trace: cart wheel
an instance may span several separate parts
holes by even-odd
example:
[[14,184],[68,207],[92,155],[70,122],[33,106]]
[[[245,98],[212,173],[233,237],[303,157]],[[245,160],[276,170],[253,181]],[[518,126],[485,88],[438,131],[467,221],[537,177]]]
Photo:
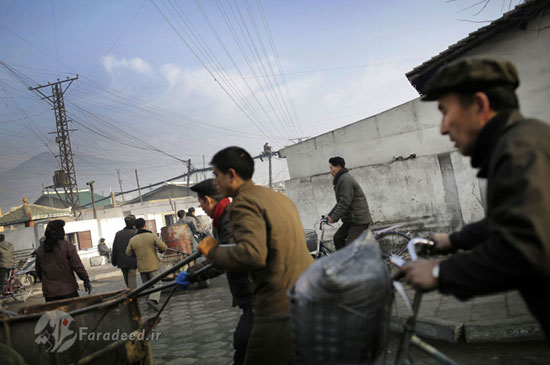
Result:
[[20,302],[24,302],[30,297],[32,293],[32,289],[33,281],[29,274],[24,275],[20,275],[16,277],[12,287],[11,295],[16,301]]

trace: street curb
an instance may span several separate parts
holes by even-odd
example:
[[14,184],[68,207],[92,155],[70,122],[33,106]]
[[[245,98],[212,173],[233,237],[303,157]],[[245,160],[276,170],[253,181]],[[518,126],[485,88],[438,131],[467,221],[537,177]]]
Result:
[[[463,341],[464,325],[465,324],[433,317],[423,317],[417,319],[416,326],[416,334],[420,337],[429,339],[442,340],[452,343],[457,343]],[[395,332],[402,333],[403,331],[403,327],[406,321],[406,317],[392,317],[390,323],[390,329]]]
[[119,270],[115,271],[106,273],[98,274],[94,276],[90,276],[90,279],[92,282],[95,281],[108,278],[115,277],[119,276],[122,277],[122,272]]
[[[541,328],[529,315],[515,318],[462,323],[433,317],[423,317],[417,319],[416,328],[416,334],[420,337],[428,339],[443,340],[452,343],[464,342],[469,343],[500,342],[505,341],[510,342],[533,341],[538,341],[545,340],[545,336]],[[390,328],[393,332],[402,333],[406,318],[404,317],[392,317],[390,323]]]
[[519,317],[502,320],[491,320],[469,323],[465,323],[465,337],[466,341],[471,343],[476,342],[519,341],[545,340],[543,332],[538,323],[534,321],[529,317]]

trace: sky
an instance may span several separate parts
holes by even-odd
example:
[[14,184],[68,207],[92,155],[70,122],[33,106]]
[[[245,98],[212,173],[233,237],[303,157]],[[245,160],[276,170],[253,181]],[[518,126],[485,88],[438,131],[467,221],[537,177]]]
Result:
[[[206,167],[215,152],[230,145],[241,145],[253,155],[260,154],[266,141],[276,150],[302,139],[319,135],[373,115],[418,97],[405,77],[406,73],[518,4],[520,0],[414,0],[333,0],[133,0],[104,1],[58,0],[2,0],[0,6],[0,188],[3,189],[2,173],[40,153],[59,154],[55,138],[55,118],[50,104],[28,88],[78,76],[64,94],[65,106],[74,132],[70,135],[74,154],[119,161],[122,180],[135,189],[134,169],[139,169],[142,186],[181,174],[186,170],[184,161],[191,159],[194,168]],[[119,191],[116,170],[98,164],[81,162],[75,169],[96,176],[97,192]],[[274,159],[273,176],[275,181],[289,179],[285,160]],[[267,182],[267,162],[256,161],[255,182]],[[50,186],[53,171],[37,171],[33,179]]]

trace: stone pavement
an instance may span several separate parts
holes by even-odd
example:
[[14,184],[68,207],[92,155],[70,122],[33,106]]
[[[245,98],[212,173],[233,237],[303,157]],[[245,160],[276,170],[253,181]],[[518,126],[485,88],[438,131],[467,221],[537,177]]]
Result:
[[[200,289],[194,286],[185,291],[176,291],[161,314],[162,319],[157,327],[158,339],[151,342],[155,365],[190,364],[232,364],[233,356],[232,336],[240,314],[240,309],[231,307],[231,295],[228,288],[226,276],[222,275],[210,281],[210,288]],[[147,317],[154,316],[152,311],[144,311],[142,316]],[[166,291],[162,294],[161,303],[163,303],[167,295]]]
[[[530,314],[523,300],[517,291],[481,297],[464,302],[458,300],[452,296],[443,295],[437,292],[425,293],[422,298],[417,324],[417,333],[425,338],[442,339],[451,342],[465,341],[470,342],[525,341],[545,339],[543,333],[537,322]],[[392,328],[396,330],[401,327],[410,312],[407,308],[403,299],[397,293],[392,312]],[[406,289],[407,293],[412,300],[415,292],[411,289]]]

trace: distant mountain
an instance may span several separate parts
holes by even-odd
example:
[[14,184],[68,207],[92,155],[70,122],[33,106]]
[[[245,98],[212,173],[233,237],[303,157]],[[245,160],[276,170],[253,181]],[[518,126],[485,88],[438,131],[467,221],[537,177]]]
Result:
[[[42,186],[52,186],[54,171],[59,169],[58,163],[51,153],[44,152],[34,156],[13,168],[0,174],[0,205],[3,213],[8,212],[10,208],[21,204],[24,196],[32,203],[41,196]],[[89,155],[75,155],[74,161],[79,190],[87,188],[86,182],[95,180],[94,188],[96,193],[108,195],[111,189],[116,192],[120,191],[116,170],[117,168],[121,169],[121,177],[124,190],[136,188],[136,184],[134,168],[138,167],[141,185],[145,186],[145,182],[156,182],[166,178],[174,176],[174,171],[169,170],[164,173],[163,177],[149,173],[144,169],[139,171],[139,163],[133,162],[109,160]],[[125,194],[126,198],[131,197]]]

